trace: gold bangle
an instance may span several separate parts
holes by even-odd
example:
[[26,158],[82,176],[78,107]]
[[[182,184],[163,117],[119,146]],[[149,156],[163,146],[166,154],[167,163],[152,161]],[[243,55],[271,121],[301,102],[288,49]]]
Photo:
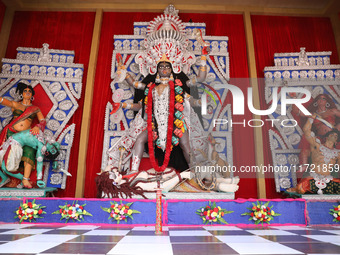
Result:
[[133,108],[134,104],[132,103],[128,103],[124,102],[123,104],[122,102],[122,108],[126,109],[130,109]]
[[133,86],[137,89],[143,89],[143,83],[136,81],[133,83]]
[[203,55],[201,56],[201,60],[207,60],[207,57]]
[[128,73],[126,75],[126,79],[127,79],[132,76]]
[[203,71],[207,71],[207,67],[206,66],[202,66],[198,68],[200,69],[199,70]]

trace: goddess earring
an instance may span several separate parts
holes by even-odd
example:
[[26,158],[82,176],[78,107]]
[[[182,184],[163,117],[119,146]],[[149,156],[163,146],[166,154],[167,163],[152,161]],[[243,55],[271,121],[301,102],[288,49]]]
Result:
[[329,102],[328,104],[327,102],[325,106],[327,107],[325,108],[327,108],[331,107],[330,106]]
[[157,73],[155,81],[155,83],[161,83],[160,77],[158,73]]
[[314,105],[312,106],[317,107],[318,105],[318,103],[316,102],[312,104]]
[[34,101],[34,97],[32,95],[31,100],[32,101]]
[[174,81],[174,78],[172,73],[171,72],[170,81]]
[[19,100],[22,100],[23,98],[22,94],[19,95]]

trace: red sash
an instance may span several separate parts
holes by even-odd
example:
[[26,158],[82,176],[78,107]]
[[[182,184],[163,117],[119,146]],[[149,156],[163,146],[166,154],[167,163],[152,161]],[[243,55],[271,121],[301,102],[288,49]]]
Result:
[[8,130],[9,130],[13,132],[17,132],[17,131],[13,129],[13,126],[19,122],[24,120],[31,116],[33,114],[35,114],[39,112],[40,111],[39,107],[35,106],[32,105],[32,106],[27,107],[23,113],[19,116],[13,119],[12,120],[3,130],[0,135],[0,145],[1,145],[5,142],[7,138],[7,134]]

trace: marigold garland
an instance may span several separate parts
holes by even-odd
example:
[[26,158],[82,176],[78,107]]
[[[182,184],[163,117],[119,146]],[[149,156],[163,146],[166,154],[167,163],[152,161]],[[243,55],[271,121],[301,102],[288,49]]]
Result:
[[264,204],[262,204],[262,202],[257,201],[257,204],[252,203],[254,207],[250,208],[246,208],[250,210],[251,211],[241,214],[242,215],[248,215],[251,217],[247,220],[251,221],[252,220],[257,224],[261,223],[263,226],[263,222],[264,223],[270,224],[270,221],[274,220],[274,217],[282,214],[275,213],[272,209],[273,206],[269,206],[269,201]]
[[333,221],[337,223],[339,223],[340,221],[340,204],[338,205],[333,205],[334,208],[332,210],[331,208],[329,213],[334,217]]
[[111,206],[108,208],[101,207],[102,210],[110,214],[109,218],[108,219],[116,220],[118,225],[122,219],[123,220],[126,222],[127,222],[128,218],[132,219],[133,221],[133,217],[132,214],[136,213],[140,213],[139,211],[131,209],[132,201],[131,203],[123,204],[121,201],[120,204],[119,204],[114,201],[113,204],[111,201]]
[[71,204],[64,203],[66,204],[62,206],[59,206],[60,209],[52,213],[53,214],[61,214],[61,216],[60,220],[66,219],[66,224],[71,218],[74,222],[75,220],[79,221],[84,220],[84,216],[92,216],[92,214],[86,211],[84,208],[86,205],[87,204],[79,205],[76,200],[76,202],[73,202],[71,206]]
[[197,213],[203,221],[203,223],[208,224],[208,223],[212,224],[214,223],[225,224],[229,224],[224,220],[223,216],[226,214],[229,214],[233,212],[234,211],[227,211],[226,209],[222,209],[220,206],[216,206],[216,204],[214,201],[212,205],[210,200],[209,203],[209,205],[202,207],[196,211],[196,215]]
[[26,220],[28,220],[29,222],[33,221],[31,220],[36,221],[37,218],[44,218],[40,216],[47,213],[44,210],[43,212],[43,208],[46,208],[46,206],[41,206],[41,204],[36,204],[35,202],[36,200],[35,199],[31,202],[29,202],[25,203],[21,202],[19,208],[15,211],[16,215],[14,218],[19,218],[21,223]]

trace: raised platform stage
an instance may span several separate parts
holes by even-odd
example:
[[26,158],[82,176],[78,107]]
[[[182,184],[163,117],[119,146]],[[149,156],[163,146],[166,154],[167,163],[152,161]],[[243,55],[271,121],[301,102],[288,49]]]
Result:
[[0,188],[0,198],[11,198],[16,197],[20,198],[29,197],[53,197],[53,192],[57,190],[57,188],[45,187],[47,188],[36,188],[28,189],[8,188]]
[[340,195],[336,194],[324,194],[320,195],[316,194],[299,194],[294,192],[290,192],[284,191],[285,195],[289,198],[300,198],[308,200],[316,200],[325,201],[336,200],[340,200]]
[[[295,199],[274,199],[270,200],[242,199],[222,199],[220,194],[208,197],[203,197],[198,195],[186,194],[188,199],[179,199],[175,197],[180,194],[165,193],[162,200],[162,222],[164,226],[181,225],[204,225],[204,223],[196,211],[214,202],[221,208],[232,212],[223,216],[223,219],[230,225],[253,225],[254,221],[247,215],[242,215],[243,213],[250,212],[248,208],[253,207],[253,203],[257,204],[257,200],[264,205],[269,200],[269,207],[277,213],[282,215],[275,216],[270,225],[293,225],[340,224],[333,221],[334,216],[329,213],[331,209],[340,204],[340,200],[331,200],[325,201],[317,200]],[[132,202],[131,209],[141,212],[133,214],[133,220],[121,221],[119,225],[129,225],[133,226],[146,225],[155,225],[156,221],[156,199],[84,199],[62,198],[40,198],[26,197],[24,198],[0,198],[0,205],[1,211],[0,218],[0,222],[9,223],[18,223],[20,219],[14,218],[21,202],[29,203],[36,199],[36,204],[40,204],[45,207],[43,217],[36,220],[36,223],[65,223],[65,219],[61,219],[61,214],[51,214],[59,209],[59,206],[76,203],[82,205],[86,204],[83,208],[93,216],[86,215],[82,221],[75,221],[69,220],[68,223],[105,224],[114,225],[118,223],[109,218],[110,214],[101,208],[109,208],[114,201],[118,203],[123,202],[124,204]],[[154,194],[147,195],[151,198]],[[213,225],[221,225],[214,222]]]
[[[227,199],[231,200],[235,199],[235,193],[212,192],[195,193],[173,192],[164,192],[163,195],[163,199],[178,199],[182,200],[183,199],[202,199],[206,200],[217,199]],[[149,199],[156,199],[156,193],[152,192],[153,193],[145,193],[144,195]],[[134,195],[133,198],[136,199],[143,199],[141,198],[143,197]]]

